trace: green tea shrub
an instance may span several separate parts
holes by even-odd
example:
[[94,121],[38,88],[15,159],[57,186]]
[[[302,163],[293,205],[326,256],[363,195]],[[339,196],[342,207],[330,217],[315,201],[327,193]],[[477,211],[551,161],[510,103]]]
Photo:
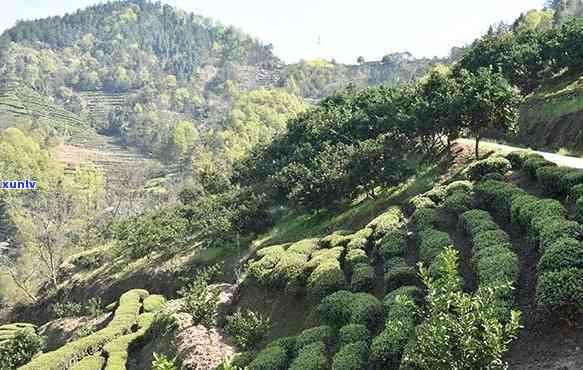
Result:
[[564,167],[560,167],[548,166],[539,168],[536,172],[537,179],[543,190],[546,194],[553,195],[561,195],[561,179],[571,171],[571,169]]
[[532,158],[525,161],[523,168],[530,178],[534,180],[537,178],[537,171],[539,168],[546,167],[554,167],[558,166],[554,163],[540,158]]
[[[285,250],[289,253],[296,253],[305,255],[309,255],[318,248],[318,239],[306,239],[294,243]],[[327,244],[326,248],[332,247],[336,247],[338,245],[331,245],[335,243],[330,243]],[[345,237],[341,235],[332,234],[341,238]]]
[[176,359],[171,359],[168,357],[162,354],[154,353],[153,355],[154,359],[152,363],[152,367],[151,370],[178,370],[178,366],[176,364]]
[[568,196],[570,193],[572,188],[578,185],[583,184],[583,171],[578,169],[571,169],[565,173],[559,180],[559,194],[563,196]]
[[268,344],[266,347],[275,346],[281,347],[285,352],[288,359],[290,359],[295,355],[296,351],[296,349],[297,337],[282,337]]
[[352,274],[351,283],[351,291],[356,292],[367,292],[373,289],[374,282],[375,276],[375,272],[374,268],[370,265],[365,263],[361,263],[356,265],[353,270]]
[[419,282],[417,274],[414,268],[409,266],[405,266],[399,267],[394,268],[387,271],[384,275],[385,291],[388,292],[392,291],[403,286],[415,285]]
[[150,313],[154,313],[159,311],[163,308],[166,303],[166,300],[164,296],[160,295],[156,295],[152,294],[154,295],[150,295],[145,299],[143,303],[144,307],[144,312]]
[[275,345],[267,347],[258,353],[254,360],[248,365],[248,370],[279,370],[286,369],[289,363],[288,356],[286,352],[282,347]]
[[194,281],[188,284],[179,291],[179,294],[182,298],[182,303],[179,311],[191,314],[194,325],[202,325],[208,328],[212,327],[215,322],[217,309],[219,305],[220,289],[216,287],[212,288],[209,287],[209,275],[203,272],[197,275]]
[[369,349],[367,343],[363,341],[343,345],[333,358],[332,365],[332,370],[359,370],[366,369],[368,365],[367,359],[369,354]]
[[560,269],[562,270],[544,272],[538,276],[536,287],[536,300],[537,304],[551,310],[579,311],[583,310],[583,269],[575,268]]
[[326,370],[329,368],[326,347],[325,343],[321,342],[315,342],[303,347],[291,364],[288,370]]
[[460,180],[462,181],[456,181],[446,186],[446,191],[447,195],[452,195],[459,192],[472,193],[474,184],[470,181],[464,180]]
[[360,249],[364,250],[367,249],[367,246],[369,239],[372,235],[373,231],[371,228],[365,227],[357,232],[351,236],[351,239],[347,245],[348,250]]
[[483,210],[476,209],[464,213],[461,215],[459,223],[461,228],[472,238],[482,232],[492,230],[498,230],[499,228],[492,218],[488,212]]
[[504,158],[500,157],[489,157],[489,158],[482,160],[476,162],[470,165],[466,170],[467,175],[470,180],[475,181],[482,179],[486,174],[495,173],[502,175],[504,175],[512,169],[510,161]]
[[583,268],[583,243],[573,238],[567,237],[563,237],[551,243],[539,260],[537,267],[538,272],[556,271],[568,268]]
[[413,213],[418,210],[430,208],[436,208],[437,204],[430,198],[424,195],[418,195],[408,199],[405,205],[406,208],[409,213]]
[[511,162],[512,168],[518,170],[522,168],[527,160],[532,159],[544,159],[544,157],[537,153],[526,151],[514,151],[510,153],[505,157]]
[[414,227],[416,231],[420,232],[424,230],[434,228],[438,224],[439,220],[439,214],[435,209],[431,208],[424,208],[416,210],[411,217],[411,222]]
[[452,241],[448,233],[440,231],[433,229],[427,229],[418,234],[419,245],[419,257],[420,261],[429,263],[440,253],[448,246],[452,245]]
[[29,362],[37,353],[41,352],[44,346],[43,338],[36,334],[35,327],[27,327],[17,328],[9,331],[8,326],[2,326],[0,333],[0,369],[15,369]]
[[256,356],[256,353],[252,352],[242,352],[235,354],[236,355],[232,358],[231,365],[237,369],[243,369],[247,368]]
[[538,224],[539,244],[539,248],[543,251],[558,239],[565,237],[571,237],[579,240],[583,234],[583,230],[580,224],[574,221],[570,221],[561,217],[554,217],[547,219],[540,218],[541,222]]
[[344,326],[339,330],[338,339],[340,346],[345,345],[350,343],[361,342],[359,341],[368,342],[370,339],[370,332],[365,325],[359,324],[351,324]]
[[583,197],[579,197],[575,203],[575,212],[574,219],[578,222],[583,224]]
[[155,313],[153,320],[147,331],[146,337],[151,338],[157,338],[165,336],[175,332],[179,328],[179,324],[177,318],[172,314],[165,312],[159,312],[161,311]]
[[308,279],[308,289],[310,296],[316,300],[321,299],[329,294],[339,290],[346,289],[348,285],[347,281],[338,261],[334,260],[320,265],[312,272]]
[[348,251],[344,259],[344,263],[345,267],[350,274],[356,265],[365,263],[364,264],[368,263],[368,257],[365,251],[361,249],[354,249]]
[[377,240],[384,236],[387,232],[401,227],[405,222],[405,217],[400,207],[395,207],[390,208],[385,212],[370,222],[367,226],[367,228],[371,228],[373,231],[373,239]]
[[569,192],[567,201],[570,203],[574,203],[583,196],[583,184],[579,184],[572,187]]
[[225,332],[233,338],[236,345],[245,350],[253,349],[265,336],[271,327],[271,322],[269,318],[265,318],[261,315],[252,311],[247,310],[245,311],[237,310],[235,313],[226,317]]
[[417,306],[421,306],[424,298],[424,294],[422,290],[417,286],[411,285],[405,285],[407,286],[402,286],[387,293],[383,300],[383,304],[386,312],[391,312],[397,304],[397,296],[404,296],[412,300]]
[[376,327],[381,319],[383,310],[381,302],[375,296],[365,293],[353,293],[346,291],[340,291],[325,297],[318,306],[316,310],[321,320],[329,325],[337,327],[349,324],[360,324],[365,325],[370,329]]
[[460,191],[452,194],[447,197],[442,204],[443,209],[452,214],[457,215],[469,211],[475,207],[475,201],[473,196],[469,192]]
[[427,192],[423,194],[425,196],[432,200],[434,203],[438,204],[442,202],[445,198],[447,195],[447,190],[445,186],[440,186],[438,185],[433,188]]
[[304,331],[296,337],[295,346],[295,352],[298,353],[305,347],[313,343],[321,342],[327,345],[325,346],[330,346],[334,339],[334,331],[330,326],[324,325],[304,330]]
[[103,347],[103,351],[107,359],[105,370],[112,370],[123,369],[127,367],[130,349],[130,347],[139,341],[144,337],[152,323],[154,318],[154,313],[145,313],[140,315],[137,321],[137,331],[117,338],[108,343]]
[[401,229],[397,229],[386,233],[380,241],[378,241],[376,251],[379,258],[384,261],[396,257],[401,257],[405,255],[407,247],[407,235],[405,231]]
[[504,218],[510,217],[511,211],[511,203],[514,198],[522,196],[525,192],[515,185],[500,181],[489,180],[478,183],[474,188],[475,192],[476,205],[497,213]]
[[476,235],[472,240],[473,249],[473,253],[479,252],[490,247],[502,245],[510,245],[510,238],[507,233],[500,229],[492,230],[485,231]]

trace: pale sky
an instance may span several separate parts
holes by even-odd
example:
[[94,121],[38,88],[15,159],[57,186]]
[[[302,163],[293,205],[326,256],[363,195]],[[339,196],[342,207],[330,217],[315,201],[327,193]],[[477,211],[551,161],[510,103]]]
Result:
[[[387,53],[409,51],[418,57],[446,56],[452,46],[461,46],[470,42],[487,31],[489,25],[501,21],[510,22],[529,9],[542,8],[543,0],[443,0],[439,1],[425,0],[301,0],[285,1],[263,0],[168,0],[163,2],[197,14],[213,18],[227,25],[234,25],[266,43],[272,43],[278,56],[288,63],[320,57],[346,63],[355,63],[357,56],[363,56],[367,60],[378,60]],[[101,2],[94,0],[2,0],[2,10],[0,14],[0,27],[2,31],[14,24],[16,20],[41,18],[51,15],[58,15]],[[320,38],[322,46],[317,46]]]

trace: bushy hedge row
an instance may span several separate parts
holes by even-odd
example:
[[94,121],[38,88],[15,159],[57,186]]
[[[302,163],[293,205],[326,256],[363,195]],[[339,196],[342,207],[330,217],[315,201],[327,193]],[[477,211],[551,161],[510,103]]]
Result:
[[405,256],[407,248],[407,235],[405,230],[401,229],[396,229],[386,233],[376,244],[376,257],[382,261],[385,261],[395,257],[401,257]]
[[290,365],[289,370],[326,370],[329,368],[328,363],[327,351],[326,344],[322,342],[315,342],[304,347],[300,350],[297,356]]
[[412,213],[411,222],[416,231],[420,232],[424,230],[434,228],[438,224],[439,220],[439,215],[436,209],[429,208],[417,209],[413,214]]
[[381,238],[388,232],[399,228],[405,224],[405,217],[400,207],[395,206],[390,208],[385,212],[370,222],[366,227],[373,230],[372,237],[375,241]]
[[366,342],[370,340],[370,332],[366,326],[361,324],[349,324],[342,327],[339,331],[338,337],[338,341],[341,346],[348,344],[362,341]]
[[[583,238],[583,227],[575,221],[571,221],[566,218],[567,212],[559,201],[551,199],[541,199],[524,193],[516,185],[496,182],[487,186],[480,184],[476,187],[476,193],[482,198],[491,197],[499,201],[490,203],[490,207],[502,206],[506,209],[510,209],[510,219],[512,224],[525,230],[531,241],[537,243],[541,257],[537,270],[536,302],[540,305],[551,309],[568,310],[574,308],[583,309],[583,289],[579,286],[583,273],[583,266],[578,262],[579,256],[579,243]],[[498,271],[502,268],[511,269],[505,264],[508,258],[498,257],[498,260],[491,259],[499,268],[492,267],[493,271]],[[543,169],[538,171],[541,177],[561,172],[551,171],[552,167],[539,166]],[[539,159],[525,160],[525,169],[531,163]],[[487,252],[479,252],[486,256]]]
[[27,363],[38,353],[42,351],[44,344],[43,338],[37,334],[35,325],[23,323],[17,323],[0,326],[0,369],[14,369]]
[[514,151],[508,154],[507,154],[506,158],[510,161],[513,169],[518,170],[522,169],[524,166],[526,161],[530,159],[537,160],[535,159],[544,160],[544,157],[540,154],[528,151]]
[[374,267],[366,263],[361,263],[356,265],[353,269],[351,281],[351,291],[356,292],[370,292],[373,288],[375,276],[375,271]]
[[414,267],[408,265],[403,258],[395,258],[386,262],[384,266],[385,271],[384,278],[385,291],[390,292],[403,286],[411,285],[415,285],[419,283],[418,275]]
[[166,300],[164,296],[160,295],[156,295],[152,294],[145,298],[143,304],[144,308],[144,312],[149,313],[155,313],[159,311],[163,308],[166,303]]
[[477,181],[481,179],[485,176],[489,174],[497,174],[503,176],[512,169],[511,163],[508,159],[501,157],[494,156],[472,163],[464,172],[468,178],[473,181]]
[[537,172],[540,168],[547,167],[554,167],[558,166],[554,163],[546,160],[542,158],[538,158],[534,157],[536,158],[531,158],[525,161],[524,164],[523,169],[532,180],[536,180]]
[[[475,210],[464,213],[460,218],[462,227],[471,236],[473,249],[471,263],[477,277],[479,288],[491,288],[508,284],[515,286],[518,278],[519,270],[519,261],[517,256],[513,251],[509,236],[497,226],[488,212],[480,210]],[[498,304],[501,309],[501,317],[507,317],[508,311],[512,306],[513,302],[512,296],[507,294],[498,297]]]
[[127,368],[127,363],[131,346],[135,343],[142,339],[150,327],[154,319],[154,313],[144,313],[138,317],[137,323],[138,329],[136,332],[120,337],[108,343],[103,347],[103,351],[106,355],[107,359],[105,370],[118,370]]
[[479,182],[474,188],[477,206],[496,212],[501,216],[505,218],[510,218],[512,201],[515,197],[526,195],[524,191],[518,187],[506,182],[491,180]]
[[324,298],[317,308],[317,313],[321,320],[331,326],[340,327],[350,324],[361,324],[372,330],[377,327],[383,316],[383,308],[382,304],[375,296],[365,293],[354,293],[347,291],[338,291]]
[[447,196],[447,197],[441,205],[443,209],[451,214],[458,215],[465,212],[475,208],[475,202],[473,194],[469,192],[465,191],[459,191],[451,194]]
[[452,245],[453,243],[448,233],[436,230],[431,228],[420,232],[418,235],[419,255],[419,261],[426,263],[431,263],[434,258],[446,248]]
[[105,363],[105,358],[100,354],[96,354],[91,356],[86,357],[74,366],[71,370],[102,370]]
[[536,174],[537,179],[542,188],[547,194],[555,196],[568,196],[575,186],[583,184],[583,171],[566,167],[548,166],[537,169]]
[[105,345],[116,338],[130,333],[132,326],[136,324],[143,300],[150,294],[146,291],[137,289],[126,292],[120,298],[118,307],[114,313],[114,317],[107,327],[81,339],[66,344],[57,350],[43,354],[37,357],[27,365],[22,367],[23,370],[57,370],[74,366],[81,359],[91,354],[99,352]]
[[366,341],[360,341],[356,342],[350,343],[341,347],[339,351],[334,355],[332,363],[332,370],[359,370],[366,369],[368,365],[369,348]]
[[401,360],[406,347],[414,334],[415,327],[418,323],[419,318],[418,314],[419,308],[417,301],[419,290],[413,287],[404,287],[390,293],[384,298],[387,315],[384,330],[372,340],[370,352],[370,359],[376,368],[400,368]]

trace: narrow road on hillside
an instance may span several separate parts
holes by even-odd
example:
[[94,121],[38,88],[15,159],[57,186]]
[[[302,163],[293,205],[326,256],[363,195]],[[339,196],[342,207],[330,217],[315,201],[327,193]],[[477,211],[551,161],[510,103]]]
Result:
[[[570,167],[572,168],[583,169],[583,158],[566,156],[542,151],[533,151],[543,156],[547,160],[553,162],[560,166]],[[503,151],[507,152],[519,150],[526,150],[525,148],[517,147],[489,142],[480,143],[480,149],[490,149],[499,151]],[[458,139],[458,142],[464,145],[474,145],[474,139]]]

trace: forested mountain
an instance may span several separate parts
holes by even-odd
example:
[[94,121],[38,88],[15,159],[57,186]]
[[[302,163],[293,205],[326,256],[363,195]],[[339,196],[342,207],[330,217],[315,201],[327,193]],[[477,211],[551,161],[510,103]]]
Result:
[[[21,21],[0,36],[0,66],[3,80],[23,84],[63,105],[68,110],[91,122],[99,132],[121,137],[126,144],[134,146],[166,162],[172,162],[184,144],[189,148],[184,157],[193,158],[204,152],[222,152],[226,145],[220,138],[231,135],[221,133],[230,130],[232,109],[246,99],[245,94],[260,88],[268,88],[271,95],[280,95],[285,101],[295,95],[315,101],[350,85],[361,87],[382,84],[393,86],[411,83],[440,61],[436,59],[416,59],[407,53],[388,55],[381,61],[350,66],[322,60],[309,61],[286,66],[273,54],[271,45],[263,43],[233,27],[156,2],[145,0],[127,0],[98,5],[66,15],[31,21]],[[183,132],[186,126],[190,132],[189,143],[177,143],[175,139]],[[249,147],[252,142],[240,144]]]

